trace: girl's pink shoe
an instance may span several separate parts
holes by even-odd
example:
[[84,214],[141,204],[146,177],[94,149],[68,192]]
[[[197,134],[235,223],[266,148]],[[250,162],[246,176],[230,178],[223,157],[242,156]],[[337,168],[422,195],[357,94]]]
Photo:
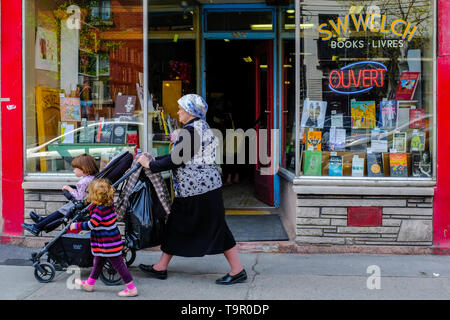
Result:
[[137,288],[133,288],[135,289],[125,289],[117,294],[120,296],[123,297],[133,297],[138,295],[138,293]]
[[94,288],[94,286],[93,285],[89,285],[86,280],[76,279],[75,280],[75,284],[79,286],[84,290],[90,292],[92,292]]

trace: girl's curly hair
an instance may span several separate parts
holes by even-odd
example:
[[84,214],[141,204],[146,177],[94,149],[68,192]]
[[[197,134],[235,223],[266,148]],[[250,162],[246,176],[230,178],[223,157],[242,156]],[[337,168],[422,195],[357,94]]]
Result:
[[113,205],[114,201],[114,196],[115,190],[107,179],[96,179],[89,183],[87,191],[88,193],[87,197],[87,201],[96,205],[101,205],[108,206]]

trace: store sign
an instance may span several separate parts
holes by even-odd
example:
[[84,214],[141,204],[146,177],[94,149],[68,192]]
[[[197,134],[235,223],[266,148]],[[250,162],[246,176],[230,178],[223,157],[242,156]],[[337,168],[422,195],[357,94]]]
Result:
[[[330,20],[326,23],[320,24],[318,27],[318,31],[323,41],[329,40],[332,38],[342,38],[352,33],[357,33],[363,31],[369,31],[375,33],[380,33],[386,35],[393,35],[407,41],[411,41],[415,34],[418,27],[402,19],[396,19],[389,25],[387,16],[379,13],[369,13],[365,15],[359,13],[359,16],[352,14],[337,18],[337,21]],[[404,29],[401,27],[406,26]]]
[[331,71],[329,77],[329,88],[336,93],[345,94],[356,94],[368,91],[375,87],[383,87],[385,82],[384,79],[387,69],[383,64],[373,61],[363,61],[350,64],[338,70]]

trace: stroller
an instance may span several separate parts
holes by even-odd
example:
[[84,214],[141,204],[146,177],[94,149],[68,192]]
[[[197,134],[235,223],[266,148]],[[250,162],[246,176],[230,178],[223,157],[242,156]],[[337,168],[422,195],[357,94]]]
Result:
[[[46,230],[52,230],[63,224],[66,226],[59,233],[38,252],[32,253],[31,259],[34,269],[34,275],[37,280],[42,283],[46,283],[50,282],[54,279],[57,270],[62,271],[66,270],[69,266],[74,265],[84,268],[93,267],[93,257],[91,252],[90,239],[90,234],[83,235],[73,234],[66,234],[72,222],[79,222],[89,220],[89,204],[87,205],[82,201],[77,201],[65,190],[64,194],[68,200],[72,201],[75,206],[75,210],[62,218],[47,226]],[[94,179],[106,178],[111,182],[116,189],[125,180],[139,168],[139,164],[130,169],[133,161],[133,155],[127,151],[124,151],[113,158],[107,166],[100,172],[96,175]],[[117,279],[116,272],[109,263],[106,263],[100,275],[100,279],[107,285],[114,285],[119,284],[121,279]],[[129,248],[125,242],[123,254],[127,266],[132,264],[136,256],[135,248]],[[40,258],[47,253],[47,262],[41,262]]]

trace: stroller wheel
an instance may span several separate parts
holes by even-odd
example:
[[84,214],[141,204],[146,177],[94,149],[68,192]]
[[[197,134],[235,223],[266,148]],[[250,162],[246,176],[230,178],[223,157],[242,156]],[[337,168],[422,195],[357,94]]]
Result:
[[36,266],[35,265],[34,275],[36,279],[37,280],[42,283],[46,283],[50,282],[54,279],[56,272],[56,271],[53,265],[49,263],[43,262],[45,263],[41,263]]
[[132,265],[136,258],[136,250],[134,249],[125,247],[125,248],[122,253],[122,255],[127,266],[128,267]]
[[99,277],[105,285],[112,286],[120,285],[122,282],[122,280],[120,276],[116,271],[111,265],[109,262],[106,262],[101,272]]

